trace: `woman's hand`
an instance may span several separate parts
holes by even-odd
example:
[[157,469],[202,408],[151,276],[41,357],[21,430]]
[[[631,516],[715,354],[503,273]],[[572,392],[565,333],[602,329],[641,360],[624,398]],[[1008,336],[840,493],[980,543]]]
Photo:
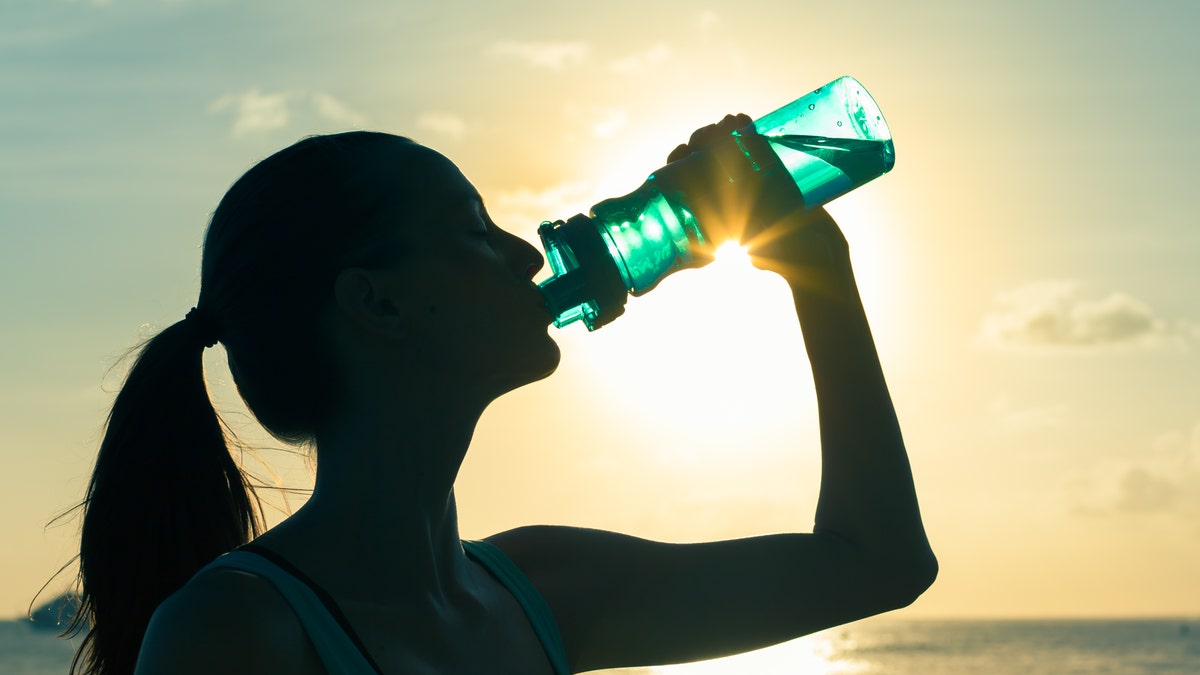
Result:
[[668,155],[667,162],[671,163],[684,158],[695,150],[706,146],[710,146],[716,141],[754,122],[749,116],[740,113],[736,115],[726,115],[720,122],[702,127],[693,132],[687,143],[679,145]]
[[[853,286],[848,247],[844,236],[837,224],[823,208],[807,210],[799,207],[777,222],[751,225],[756,231],[743,245],[747,246],[753,264],[758,268],[778,273],[790,282],[800,282],[849,291]],[[679,145],[667,156],[668,163],[678,161],[701,149],[710,148],[737,130],[752,124],[752,119],[745,114],[725,115],[720,122],[697,129],[686,144]]]

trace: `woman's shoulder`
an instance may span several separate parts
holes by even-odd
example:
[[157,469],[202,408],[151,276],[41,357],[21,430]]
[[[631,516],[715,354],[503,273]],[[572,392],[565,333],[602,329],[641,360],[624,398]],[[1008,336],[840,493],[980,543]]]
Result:
[[236,569],[218,568],[203,571],[162,603],[152,616],[138,659],[137,674],[175,673],[186,675],[190,673],[272,673],[321,674],[325,672],[302,624],[289,605],[270,582],[256,575]]

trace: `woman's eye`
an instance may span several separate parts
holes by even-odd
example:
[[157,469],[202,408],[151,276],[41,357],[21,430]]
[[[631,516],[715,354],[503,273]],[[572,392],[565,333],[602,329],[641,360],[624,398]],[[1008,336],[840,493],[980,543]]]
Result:
[[462,226],[465,233],[470,236],[490,236],[490,229],[487,224],[480,220],[473,219]]

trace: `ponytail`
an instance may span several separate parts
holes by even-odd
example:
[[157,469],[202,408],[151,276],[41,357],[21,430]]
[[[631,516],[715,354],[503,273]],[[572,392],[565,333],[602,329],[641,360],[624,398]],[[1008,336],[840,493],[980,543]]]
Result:
[[144,344],[112,407],[94,470],[84,499],[80,554],[81,605],[71,629],[89,629],[71,665],[71,674],[108,675],[132,673],[150,617],[158,606],[207,563],[257,535],[262,528],[256,495],[231,455],[223,425],[210,400],[204,380],[202,354],[207,341],[204,323],[190,319],[171,325]]
[[[232,440],[210,402],[203,375],[202,348],[220,340],[227,354],[231,374],[245,404],[270,435],[289,443],[311,443],[329,410],[336,385],[335,366],[319,312],[332,301],[333,282],[340,269],[390,249],[398,240],[395,221],[383,212],[407,213],[407,204],[420,202],[430,151],[403,137],[358,131],[304,139],[259,162],[233,184],[213,213],[202,248],[200,301],[187,318],[163,330],[143,346],[112,408],[84,501],[80,553],[81,606],[69,631],[90,629],[72,664],[72,674],[112,675],[132,672],[150,617],[160,604],[206,564],[261,532],[257,498],[231,455],[226,440]],[[379,158],[386,157],[388,171],[377,170]]]

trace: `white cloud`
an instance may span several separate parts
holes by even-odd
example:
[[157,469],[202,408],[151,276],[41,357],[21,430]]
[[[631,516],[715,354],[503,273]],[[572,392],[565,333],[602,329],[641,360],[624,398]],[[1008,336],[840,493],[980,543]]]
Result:
[[310,99],[316,113],[323,118],[339,123],[351,126],[360,127],[365,124],[365,117],[349,108],[330,95],[318,92],[311,95]]
[[658,44],[646,51],[628,56],[613,62],[610,67],[613,72],[623,74],[639,74],[648,73],[652,68],[661,64],[670,59],[672,55],[670,48],[662,44]]
[[601,138],[612,138],[615,134],[629,122],[629,114],[627,109],[623,108],[612,108],[604,111],[602,116],[598,121],[593,124],[592,129],[594,135]]
[[[71,4],[85,4],[97,7],[110,7],[115,4],[115,0],[66,0]],[[158,0],[157,4],[166,5],[176,5],[188,2],[188,0]]]
[[700,14],[697,22],[702,39],[706,39],[710,37],[716,27],[721,22],[721,17],[715,11],[709,10],[703,10]]
[[630,120],[629,108],[616,106],[580,105],[572,101],[568,101],[563,104],[563,114],[568,123],[565,132],[572,140],[577,141],[576,130],[589,130],[593,136],[600,138],[612,138],[622,129],[627,126]]
[[523,187],[514,189],[489,192],[487,200],[488,210],[498,223],[511,229],[548,220],[564,219],[579,212],[586,212],[595,201],[595,187],[587,183],[578,182],[563,184],[540,190]]
[[1165,324],[1145,303],[1124,293],[1112,292],[1098,299],[1086,299],[1079,297],[1078,283],[1066,281],[1046,281],[1027,285],[1000,295],[998,299],[1001,308],[984,318],[979,336],[981,343],[998,348],[1046,350],[1059,349],[1093,349],[1113,347],[1149,346],[1161,343],[1169,334]]
[[234,114],[233,134],[236,138],[249,134],[265,132],[284,127],[288,124],[290,117],[288,105],[288,95],[284,93],[263,94],[256,88],[241,94],[226,94],[210,104],[209,111],[214,113],[232,109]]
[[237,137],[265,133],[284,128],[292,124],[295,117],[300,117],[299,123],[316,131],[332,122],[339,126],[362,127],[366,122],[366,117],[355,111],[339,100],[324,92],[286,92],[264,93],[257,87],[241,93],[228,93],[213,101],[207,108],[210,113],[232,112],[233,117],[232,136]]
[[467,130],[466,122],[462,118],[452,114],[437,112],[427,112],[418,116],[416,123],[417,127],[454,140],[460,140],[465,137]]
[[531,67],[560,71],[567,66],[584,62],[590,53],[590,46],[586,43],[577,41],[571,42],[521,42],[503,41],[492,46],[491,53],[498,56],[515,58],[524,62]]

